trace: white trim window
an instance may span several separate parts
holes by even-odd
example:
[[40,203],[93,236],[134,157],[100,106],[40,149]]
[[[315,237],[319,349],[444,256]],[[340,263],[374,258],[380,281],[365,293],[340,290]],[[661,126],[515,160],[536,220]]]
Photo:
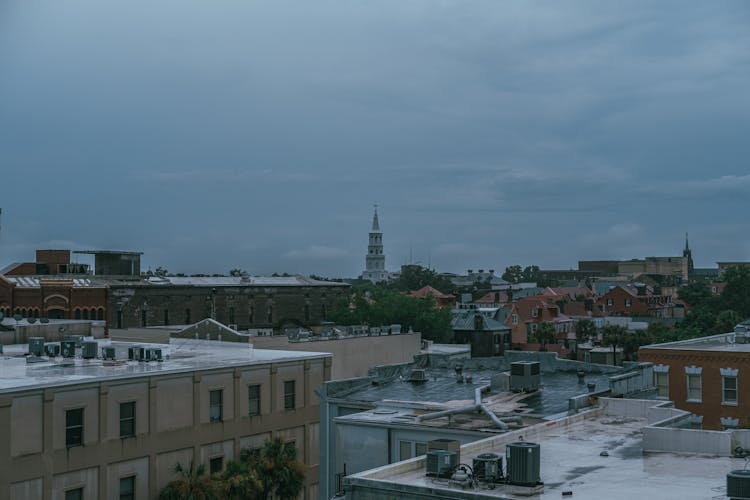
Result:
[[654,385],[657,391],[657,396],[661,398],[669,398],[669,365],[655,365],[653,368],[654,381]]
[[686,400],[689,402],[702,402],[702,382],[701,377],[702,371],[701,367],[690,366],[685,368],[686,378]]
[[722,405],[736,406],[738,403],[738,369],[726,368],[721,368],[720,371],[722,378]]

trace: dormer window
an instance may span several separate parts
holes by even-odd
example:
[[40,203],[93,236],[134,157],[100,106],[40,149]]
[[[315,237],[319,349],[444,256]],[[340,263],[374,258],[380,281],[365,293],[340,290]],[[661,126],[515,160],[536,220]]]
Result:
[[538,309],[539,308],[536,307],[532,308],[532,316],[533,318],[537,318],[538,316]]

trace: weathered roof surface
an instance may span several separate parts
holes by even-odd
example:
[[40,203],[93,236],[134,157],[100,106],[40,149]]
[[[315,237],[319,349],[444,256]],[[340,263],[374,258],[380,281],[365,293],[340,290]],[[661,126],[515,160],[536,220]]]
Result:
[[411,292],[410,291],[409,295],[419,298],[424,298],[430,295],[437,299],[453,299],[456,297],[450,294],[446,294],[440,291],[429,285],[427,285],[419,289]]
[[451,326],[454,331],[477,331],[475,318],[479,317],[482,321],[480,331],[506,331],[511,329],[502,323],[486,316],[479,312],[471,310],[462,310],[454,314],[451,322]]
[[662,350],[715,351],[746,353],[750,352],[750,343],[736,343],[736,338],[734,332],[685,340],[644,346],[640,349],[646,350],[655,349]]
[[27,345],[5,346],[4,353],[0,358],[0,393],[44,387],[60,386],[114,379],[119,379],[223,368],[283,361],[328,357],[332,355],[325,353],[255,349],[237,343],[186,339],[171,339],[170,344],[151,344],[98,340],[99,349],[104,346],[112,346],[116,348],[118,360],[127,360],[127,348],[134,345],[162,348],[165,359],[163,362],[147,362],[125,361],[121,364],[108,364],[100,359],[69,359],[60,357],[35,363],[27,363],[24,354],[29,350]]

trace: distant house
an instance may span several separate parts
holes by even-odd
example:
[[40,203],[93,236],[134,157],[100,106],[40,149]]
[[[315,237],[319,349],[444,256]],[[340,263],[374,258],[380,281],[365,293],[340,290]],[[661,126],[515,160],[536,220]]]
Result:
[[410,296],[420,298],[426,298],[430,296],[434,298],[439,306],[444,307],[451,306],[456,303],[456,297],[451,294],[446,294],[438,290],[431,286],[427,285],[415,291],[409,293]]
[[662,318],[676,318],[684,316],[684,304],[673,300],[672,295],[663,295],[654,293],[653,288],[644,284],[636,283],[615,287],[597,299],[594,313],[598,316],[652,316]]
[[573,319],[561,313],[559,306],[546,296],[533,296],[520,299],[512,304],[510,313],[505,321],[505,325],[511,328],[511,347],[519,347],[523,349],[533,349],[533,345],[538,347],[534,336],[539,325],[543,323],[551,323],[554,327],[558,347],[553,346],[548,350],[558,350],[567,346],[570,340],[575,340],[574,323]]
[[454,313],[451,325],[454,333],[454,339],[456,343],[467,343],[471,345],[471,357],[502,356],[509,341],[511,329],[500,322],[476,310],[459,310]]
[[483,296],[472,302],[480,307],[500,307],[508,303],[509,298],[507,292],[497,291],[490,291]]

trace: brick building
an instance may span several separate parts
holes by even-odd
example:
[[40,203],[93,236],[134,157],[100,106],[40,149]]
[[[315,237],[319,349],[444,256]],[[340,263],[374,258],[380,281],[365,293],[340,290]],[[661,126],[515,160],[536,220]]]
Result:
[[684,304],[673,301],[672,295],[655,294],[653,288],[644,284],[629,284],[614,287],[597,299],[594,309],[595,314],[599,316],[651,316],[665,318],[683,317],[684,313]]
[[703,429],[719,430],[750,425],[750,397],[746,396],[750,387],[750,344],[744,333],[719,335],[642,347],[639,352],[639,360],[654,363],[654,376],[659,396],[673,401],[676,407],[702,417]]
[[511,328],[511,346],[531,349],[539,345],[535,343],[534,335],[540,324],[549,323],[553,325],[557,340],[557,344],[547,346],[548,350],[555,351],[561,350],[570,340],[575,340],[574,320],[561,313],[559,306],[544,296],[530,296],[517,300],[511,305],[511,309],[505,321],[505,325]]

